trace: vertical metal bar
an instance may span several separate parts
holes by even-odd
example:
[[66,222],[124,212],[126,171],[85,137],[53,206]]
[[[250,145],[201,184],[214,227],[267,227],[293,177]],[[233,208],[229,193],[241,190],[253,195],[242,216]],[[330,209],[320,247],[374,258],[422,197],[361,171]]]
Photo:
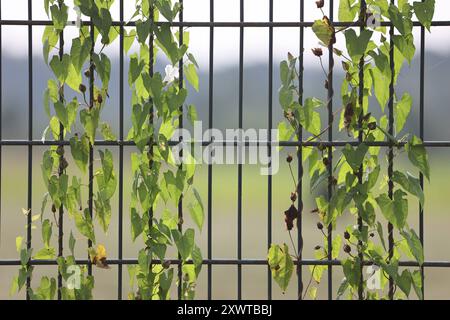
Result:
[[[3,101],[2,96],[3,98],[2,92],[3,88],[2,83],[3,85],[2,77],[3,63],[2,55],[3,51],[2,48],[3,48],[2,43],[2,25],[0,25],[0,141],[2,141],[2,124],[3,119],[2,115],[3,107]],[[3,178],[2,171],[2,163],[3,165],[2,156],[2,145],[0,145],[0,243],[1,245],[2,227],[2,176]],[[2,18],[2,7],[0,2],[0,22]]]
[[[360,113],[358,117],[358,142],[361,143],[363,142],[363,136],[362,121],[364,114],[363,115],[364,107],[363,109],[364,99],[364,72],[365,60],[364,55],[360,58],[359,67],[359,92],[358,101],[360,109]],[[358,299],[360,300],[364,299],[364,290],[363,263],[363,259],[364,257],[361,248],[358,248],[358,256],[361,265],[360,270],[360,276],[358,288]],[[360,21],[365,22],[367,9],[365,0],[362,0],[360,10]],[[361,164],[358,173],[358,183],[361,184],[363,183],[363,164]],[[358,210],[358,228],[359,232],[362,232],[363,224],[361,213]],[[363,32],[365,28],[365,25],[360,26],[360,32]],[[362,246],[362,242],[360,239],[358,242],[358,247]]]
[[[178,297],[181,301],[182,297],[182,263],[180,263],[178,267]],[[183,89],[183,56],[179,62],[179,83],[178,85],[180,90]],[[182,197],[181,197],[178,204],[178,215],[179,221],[183,221],[183,206]],[[183,129],[183,107],[182,104],[179,108],[180,110],[179,123],[179,127]],[[179,28],[179,46],[183,46],[183,29],[182,24]],[[179,14],[179,22],[182,23],[183,21],[183,10],[184,12],[183,4],[183,0],[179,0],[181,7]],[[179,223],[178,226],[179,231],[182,232],[182,223]],[[181,256],[179,253],[178,258],[181,262]],[[182,151],[180,151],[180,157],[182,157]],[[180,164],[179,168],[181,169],[182,165]]]
[[[33,141],[33,110],[32,106],[33,102],[33,89],[32,85],[33,81],[33,64],[32,31],[32,27],[30,24],[28,27],[28,97],[28,141]],[[32,146],[30,143],[28,146],[28,166],[27,207],[28,212],[27,219],[27,249],[31,250],[32,232],[31,226],[32,222],[32,216],[31,212],[32,202],[32,165],[33,161],[32,156]],[[32,21],[32,1],[28,0],[28,19]],[[27,300],[29,300],[29,295],[28,290],[31,286],[31,278],[27,276],[27,281],[26,285],[27,289]]]
[[[238,206],[238,215],[237,220],[238,226],[237,235],[238,233],[237,256],[238,260],[242,260],[242,172],[241,155],[243,151],[242,146],[238,146]],[[243,72],[244,38],[244,28],[242,25],[240,29],[239,62],[239,100],[238,121],[238,125],[239,129],[243,129]],[[238,281],[237,296],[238,300],[242,300],[242,266],[239,264],[237,267],[237,275]],[[244,0],[240,0],[240,23],[244,22]],[[239,137],[242,139],[242,136]]]
[[[90,59],[89,96],[89,108],[91,111],[94,106],[94,85],[95,77],[94,70],[95,72],[93,58],[95,47],[95,28],[93,24],[92,18],[91,17],[90,36],[91,44]],[[89,178],[88,189],[88,207],[89,213],[92,220],[93,214],[93,174],[94,156],[93,145],[89,145],[89,170],[88,174]],[[92,276],[92,263],[88,254],[88,274]],[[88,241],[88,248],[92,247],[92,241],[90,238]]]
[[[63,256],[63,235],[64,235],[63,231],[64,229],[63,225],[64,208],[62,203],[59,208],[58,229],[58,256],[61,257]],[[61,62],[64,54],[64,31],[61,31],[59,37],[59,58]],[[62,296],[61,287],[62,289],[62,274],[58,271],[58,300],[61,300]],[[60,161],[58,172],[59,178],[65,172],[61,164],[64,159],[64,153],[60,153],[59,161]],[[60,130],[58,140],[63,141],[64,139],[64,126],[60,121],[59,130]],[[59,101],[64,103],[64,84],[59,91]],[[63,1],[60,0],[59,3],[60,9],[63,4]],[[60,148],[65,149],[61,145]]]
[[[213,103],[214,81],[214,28],[212,25],[210,28],[209,67],[209,129],[211,129],[213,125]],[[212,181],[213,177],[212,164],[208,164],[208,231],[207,239],[208,245],[207,251],[208,259],[212,261]],[[208,264],[207,274],[208,280],[208,299],[211,300],[212,298],[212,265]],[[214,22],[214,0],[210,0],[210,23]]]
[[[298,181],[297,191],[298,197],[298,205],[297,228],[297,237],[298,257],[301,262],[303,258],[303,235],[302,237],[303,221],[302,215],[303,209],[303,164],[302,160],[303,156],[303,147],[299,146],[297,150],[297,159],[298,169],[297,167]],[[299,87],[299,104],[303,106],[303,90],[304,54],[304,27],[302,26],[299,31],[299,75],[298,79]],[[300,264],[297,265],[297,284],[298,298],[299,300],[303,299],[303,266]],[[300,0],[300,22],[304,22],[304,0]],[[299,142],[303,140],[303,130],[302,126],[299,126],[297,134]]]
[[[328,140],[333,142],[333,123],[334,119],[333,110],[333,73],[334,63],[333,48],[333,44],[329,44],[329,58],[327,84],[328,88],[327,93],[328,124]],[[327,168],[329,177],[328,184],[328,200],[330,201],[332,197],[333,189],[333,178],[332,180],[333,172],[332,166],[333,158],[333,147],[330,146],[328,149],[328,164]],[[327,258],[328,260],[332,260],[332,235],[333,225],[329,224],[327,232],[327,249],[328,247]],[[333,295],[332,272],[332,266],[331,263],[328,267],[328,299],[332,300]],[[329,7],[329,18],[332,25],[334,16],[333,0],[330,0]],[[328,214],[332,214],[331,212]]]
[[[149,17],[151,24],[150,30],[149,45],[149,73],[150,77],[153,77],[154,71],[154,31],[153,31],[155,16],[155,8],[154,3],[151,3],[149,10]],[[149,164],[150,172],[152,172],[153,167],[154,163],[153,156],[154,155],[153,148],[154,144],[155,146],[154,131],[153,132],[148,143],[149,149],[149,157],[150,159]],[[149,123],[149,127],[154,129],[154,123],[155,113],[153,101],[150,97],[149,101],[151,105],[150,110]],[[150,230],[153,224],[154,210],[152,205],[149,209],[149,219],[148,224]],[[151,257],[150,270],[153,270],[153,255],[151,252]]]
[[[388,110],[389,116],[388,123],[389,121],[388,128],[389,134],[394,135],[394,92],[395,72],[394,49],[394,44],[393,40],[394,34],[394,28],[392,25],[389,30],[390,44],[390,50],[389,54],[391,75],[389,90],[389,99]],[[393,199],[393,193],[394,185],[392,180],[393,170],[393,161],[394,157],[393,150],[393,146],[389,146],[388,153],[388,195],[390,199]],[[389,261],[392,259],[393,255],[394,248],[394,244],[393,225],[390,223],[388,223]],[[388,294],[390,300],[394,298],[394,282],[392,277],[389,277],[389,290]],[[390,2],[393,6],[395,1],[391,0]]]
[[[271,142],[272,137],[271,134],[273,122],[273,29],[272,25],[269,29],[269,60],[268,89],[268,127],[269,133],[268,138],[270,143],[267,145],[268,149],[268,154],[269,160],[272,157]],[[267,231],[267,247],[270,248],[272,241],[272,175],[273,174],[269,173],[268,178],[268,213],[267,222],[268,226]],[[270,267],[267,267],[267,278],[268,284],[267,288],[268,292],[268,300],[272,300],[272,279]],[[273,23],[273,7],[274,5],[273,0],[269,0],[269,21]],[[272,159],[270,161],[270,168],[272,168]]]
[[[425,117],[424,108],[424,83],[425,73],[424,75],[425,67],[425,27],[421,25],[421,32],[420,37],[421,41],[420,62],[420,105],[419,107],[420,111],[419,119],[420,133],[420,137],[423,142],[424,140],[424,115]],[[420,203],[419,205],[419,237],[423,248],[424,245],[424,209]],[[424,268],[422,265],[421,269],[422,289],[422,294],[423,298],[425,297],[424,282]],[[424,190],[424,178],[422,172],[420,172],[419,177],[420,183],[420,187]]]
[[[120,0],[120,41],[119,70],[119,105],[119,140],[122,142],[124,139],[124,87],[123,83],[124,77],[124,28],[123,24],[124,20],[124,0]],[[123,258],[123,182],[123,174],[124,145],[120,142],[119,149],[119,205],[118,212],[119,210],[118,219],[118,258],[121,262]],[[122,264],[118,264],[118,299],[122,301],[123,273],[123,268]]]

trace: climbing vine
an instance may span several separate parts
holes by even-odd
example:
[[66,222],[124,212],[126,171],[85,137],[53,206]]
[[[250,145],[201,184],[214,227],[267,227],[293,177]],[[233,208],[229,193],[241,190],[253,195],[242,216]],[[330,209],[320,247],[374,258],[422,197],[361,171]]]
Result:
[[[198,90],[197,62],[192,54],[188,53],[189,33],[180,28],[175,33],[171,24],[180,12],[182,6],[181,2],[143,0],[136,3],[136,10],[134,14],[136,27],[127,33],[126,51],[137,41],[139,52],[130,55],[128,80],[132,93],[132,127],[127,137],[136,144],[138,151],[131,154],[131,161],[133,177],[130,214],[133,242],[140,238],[145,245],[138,253],[139,264],[128,268],[131,280],[130,286],[138,288],[129,294],[129,299],[167,299],[175,276],[170,257],[170,248],[176,248],[178,264],[177,278],[180,299],[193,299],[195,294],[195,284],[202,265],[202,256],[199,248],[195,243],[195,231],[192,227],[183,231],[185,207],[187,208],[198,229],[202,228],[204,216],[203,207],[199,194],[193,186],[195,169],[195,164],[189,150],[184,150],[174,156],[170,143],[174,136],[176,129],[183,126],[183,112],[193,122],[196,118],[195,106],[185,106],[188,91],[184,86],[184,76],[194,89]],[[161,61],[166,60],[165,75],[155,69],[158,52],[162,52]],[[158,24],[161,16],[167,21]],[[175,159],[184,159],[181,163]]]
[[[51,146],[44,152],[41,169],[47,191],[43,199],[41,213],[35,215],[31,208],[23,210],[32,224],[27,228],[40,228],[44,247],[36,252],[31,247],[31,238],[17,237],[16,244],[21,263],[18,276],[13,279],[11,294],[22,290],[27,282],[27,296],[31,299],[53,299],[57,296],[62,299],[92,299],[94,286],[93,265],[100,269],[109,269],[105,246],[96,242],[96,224],[106,234],[112,217],[111,200],[117,187],[117,179],[113,164],[113,155],[108,149],[98,150],[98,158],[94,158],[94,146],[97,134],[102,134],[104,141],[117,141],[109,124],[101,121],[101,112],[107,107],[111,62],[103,50],[122,33],[122,27],[113,25],[110,9],[114,0],[74,0],[79,35],[72,40],[70,50],[65,45],[64,32],[68,23],[69,6],[62,0],[44,0],[44,8],[53,24],[45,28],[42,39],[44,59],[53,75],[44,93],[44,108],[50,122],[41,140]],[[128,34],[124,28],[124,48],[127,53],[137,39],[140,52],[130,56],[129,84],[132,91],[132,128],[128,136],[140,152],[133,153],[131,161],[133,176],[132,198],[130,214],[133,241],[141,237],[145,245],[138,255],[138,265],[129,267],[132,288],[137,281],[138,290],[129,294],[129,299],[168,299],[175,272],[166,253],[169,247],[176,246],[179,262],[178,283],[182,298],[190,299],[194,297],[196,280],[202,264],[201,252],[194,242],[194,229],[182,230],[183,221],[184,197],[189,200],[187,208],[200,230],[203,224],[203,206],[199,194],[193,186],[195,165],[191,160],[182,165],[175,161],[169,143],[176,128],[180,126],[185,107],[190,120],[195,120],[195,106],[184,107],[187,91],[183,86],[183,69],[188,81],[198,90],[197,62],[188,51],[189,34],[181,29],[174,36],[171,24],[180,12],[181,2],[173,4],[171,0],[136,0],[136,11],[128,24],[136,26]],[[31,260],[56,260],[58,265],[58,278],[41,277],[38,288],[31,286],[33,271]],[[78,239],[87,240],[88,265],[78,264],[75,259],[75,246]],[[165,53],[169,61],[164,79],[154,68],[158,49]],[[63,222],[68,219],[73,220],[77,230],[71,230],[68,239],[63,234]],[[53,230],[58,229],[58,248],[53,247]],[[68,240],[70,256],[63,253],[63,243]],[[73,163],[69,158],[65,141],[70,141],[70,153]],[[159,15],[168,21],[157,25]],[[82,199],[82,193],[89,194],[86,203]],[[99,169],[94,172],[94,164],[99,161]],[[189,158],[189,152],[184,151],[183,158]],[[83,176],[71,175],[78,170]],[[48,134],[54,138],[47,142]],[[69,168],[72,162],[77,168]]]
[[[303,146],[298,148],[301,162],[308,163],[311,191],[326,183],[330,191],[327,197],[322,194],[315,199],[316,207],[309,210],[318,218],[317,227],[323,235],[325,242],[314,247],[316,260],[338,259],[342,249],[344,256],[341,261],[344,278],[336,293],[338,298],[342,297],[364,299],[409,298],[413,289],[418,298],[422,300],[422,275],[420,269],[424,262],[424,255],[421,241],[417,234],[408,224],[408,194],[415,196],[422,207],[425,201],[420,178],[400,168],[393,169],[393,158],[405,152],[410,162],[427,180],[431,179],[427,154],[422,142],[418,137],[404,133],[403,129],[412,107],[412,96],[406,92],[400,97],[395,92],[395,85],[405,60],[410,64],[414,56],[413,15],[429,32],[434,11],[434,0],[415,1],[411,4],[406,0],[393,1],[383,0],[340,0],[338,16],[341,22],[355,22],[351,27],[336,27],[324,13],[322,19],[314,22],[312,29],[323,47],[314,48],[311,53],[318,58],[322,67],[323,48],[330,52],[330,66],[332,71],[334,58],[341,59],[344,76],[340,89],[342,108],[332,114],[329,104],[315,98],[307,98],[303,103],[298,83],[297,59],[290,54],[287,60],[280,63],[282,87],[279,91],[279,101],[286,119],[279,125],[280,137],[300,141],[302,129],[312,135],[307,141],[315,147]],[[274,279],[285,292],[302,252],[301,246],[297,252],[293,243],[294,255],[290,254],[289,245],[272,245],[269,250],[268,261]],[[324,143],[321,137],[331,129],[336,115],[340,131],[346,132],[357,144],[349,142],[339,149]],[[295,187],[291,195],[291,206],[285,213],[286,226],[289,234],[294,227],[294,221],[301,218],[304,208],[301,202],[296,206],[300,181],[293,176]],[[311,279],[300,294],[299,298],[305,298],[308,293],[314,300],[326,265],[310,266]],[[342,236],[338,234],[329,239],[332,233],[327,231],[335,230],[338,220],[348,215],[353,216],[355,223],[347,226]],[[370,282],[373,274],[365,275],[365,266],[372,266],[372,270],[380,272],[379,286],[374,288]],[[327,108],[331,117],[329,125],[322,129],[320,108]],[[398,268],[402,257],[414,259],[418,267]],[[330,73],[324,70],[326,79],[325,86],[329,98],[333,97],[333,88],[329,87]],[[383,153],[386,149],[388,174],[382,177]],[[338,48],[335,43],[338,37],[344,37],[346,48]],[[315,1],[321,11],[326,1]],[[288,155],[287,161],[290,168],[294,157]],[[381,112],[374,110],[375,99]],[[382,113],[378,119],[371,113]],[[392,27],[379,22],[391,22]],[[385,148],[376,142],[385,143]]]
[[[112,152],[107,149],[98,151],[100,168],[94,172],[94,143],[98,132],[103,135],[104,140],[115,140],[109,124],[101,121],[100,114],[107,104],[111,62],[103,51],[119,34],[118,28],[112,27],[112,21],[109,11],[113,1],[75,1],[78,16],[77,27],[79,31],[78,37],[72,39],[71,48],[65,46],[64,32],[68,23],[69,8],[63,0],[50,0],[44,2],[46,12],[54,23],[46,27],[42,37],[44,59],[52,73],[54,78],[48,80],[47,88],[44,95],[44,108],[50,122],[42,137],[43,144],[50,133],[54,142],[48,150],[44,152],[41,166],[43,179],[47,191],[44,196],[40,214],[34,214],[31,220],[36,224],[40,223],[44,247],[34,254],[29,238],[25,249],[20,236],[15,242],[21,258],[21,266],[18,276],[14,279],[11,291],[21,290],[28,278],[27,295],[30,299],[54,299],[56,294],[60,299],[91,299],[95,279],[92,275],[92,264],[100,268],[108,268],[105,247],[96,243],[96,234],[94,225],[96,220],[104,233],[108,231],[112,213],[110,201],[115,192],[117,181],[113,166]],[[58,279],[43,276],[37,289],[31,286],[33,266],[29,264],[31,260],[56,260],[58,267]],[[77,265],[74,252],[77,239],[86,239],[88,246],[89,265]],[[73,220],[77,230],[71,230],[68,240],[70,255],[65,256],[63,251],[64,235],[63,222],[68,219]],[[70,154],[76,167],[71,172],[81,171],[82,176],[70,175],[68,153],[63,143],[70,140]],[[58,249],[52,245],[52,234],[55,227],[58,231]],[[80,19],[81,13],[89,18],[91,23],[82,25]],[[86,203],[82,201],[82,195],[86,190],[89,198]],[[79,277],[71,282],[69,277],[74,273]],[[101,49],[96,53],[96,43],[101,42]],[[48,215],[48,203],[53,214]],[[33,214],[30,207],[25,213]]]

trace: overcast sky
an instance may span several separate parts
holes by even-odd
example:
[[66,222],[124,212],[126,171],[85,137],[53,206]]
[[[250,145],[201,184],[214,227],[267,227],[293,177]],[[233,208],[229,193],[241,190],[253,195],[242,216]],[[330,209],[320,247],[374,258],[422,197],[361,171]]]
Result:
[[[214,49],[215,55],[215,64],[218,68],[238,63],[239,53],[239,28],[216,28]],[[268,28],[246,28],[244,56],[246,64],[267,62],[268,52]],[[21,27],[3,26],[3,53],[15,56],[27,55],[27,27]],[[274,28],[274,57],[276,61],[285,57],[288,51],[298,54],[298,43],[299,33],[298,28]],[[192,28],[191,33],[191,50],[197,57],[201,65],[208,65],[209,43],[209,28]],[[445,55],[450,55],[450,27],[434,27],[431,34],[427,34],[427,49]],[[299,21],[299,6],[300,0],[276,0],[274,7],[274,21]],[[185,21],[209,21],[209,0],[184,0],[185,7],[184,16]],[[239,21],[239,6],[240,0],[215,0],[215,21]],[[269,0],[245,0],[245,21],[269,21]],[[0,0],[2,7],[2,19],[27,19],[27,0]],[[450,0],[436,0],[435,20],[450,20]],[[308,22],[322,17],[320,11],[315,7],[315,0],[305,0],[305,18]],[[308,49],[317,45],[317,41],[309,28],[305,33],[306,62],[313,58]],[[43,6],[43,0],[33,0],[33,19],[47,19]],[[34,54],[41,55],[41,37],[43,29],[37,26],[34,30],[33,42]],[[135,0],[125,0],[126,17],[130,17]],[[119,15],[118,0],[116,0],[113,9],[113,18],[118,19]],[[75,36],[75,27],[66,33],[69,38]],[[107,54],[111,55],[118,54],[117,48],[111,48]],[[336,13],[339,1],[335,1],[335,11]],[[71,9],[70,19],[74,19],[74,13]],[[66,0],[66,4],[74,2]],[[419,46],[418,38],[415,45]]]

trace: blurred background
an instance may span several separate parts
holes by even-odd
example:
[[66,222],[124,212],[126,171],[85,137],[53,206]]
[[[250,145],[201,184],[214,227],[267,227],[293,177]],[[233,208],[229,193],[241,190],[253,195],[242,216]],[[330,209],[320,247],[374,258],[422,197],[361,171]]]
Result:
[[[43,108],[42,97],[51,74],[42,57],[42,26],[33,27],[33,55],[28,57],[28,28],[24,26],[1,26],[2,39],[2,115],[1,130],[3,140],[26,140],[28,136],[28,61],[33,60],[33,138],[39,141],[48,122]],[[238,127],[239,67],[239,28],[215,28],[213,45],[209,40],[209,28],[190,28],[190,50],[196,57],[200,67],[200,92],[191,91],[187,102],[196,104],[200,120],[208,127],[209,87],[209,46],[214,45],[213,127],[221,129]],[[426,34],[425,71],[425,141],[450,141],[450,92],[449,88],[450,56],[449,27],[432,27]],[[2,151],[1,184],[0,259],[17,259],[15,237],[26,234],[26,219],[21,210],[27,206],[27,147],[4,147]],[[425,183],[425,260],[450,261],[450,251],[446,244],[450,241],[449,181],[450,177],[450,150],[443,148],[428,149],[431,168],[431,183]],[[269,104],[269,29],[265,27],[245,28],[244,37],[243,128],[267,128]],[[237,217],[238,171],[236,165],[218,165],[213,167],[212,200],[212,237],[213,259],[237,258]],[[268,213],[268,178],[259,174],[259,166],[243,165],[242,249],[244,259],[265,259],[267,253]],[[290,243],[285,229],[283,212],[290,206],[289,196],[292,184],[288,169],[283,160],[286,153],[295,153],[295,148],[288,149],[281,155],[280,172],[273,176],[272,209],[273,243]],[[279,27],[273,30],[274,49],[273,70],[273,128],[283,117],[278,103],[279,62],[286,57],[287,51],[299,56],[299,28]],[[405,131],[419,135],[420,28],[415,28],[416,56],[409,67],[405,64],[396,89],[399,96],[406,90],[413,95],[414,103]],[[317,60],[309,50],[317,45],[317,39],[308,27],[304,33],[305,52],[304,85],[305,98],[312,96],[325,100],[324,76]],[[310,193],[309,180],[304,178],[304,209],[303,218],[304,258],[314,258],[313,248],[322,242],[322,235],[316,228],[316,217],[309,212],[315,207],[314,197],[326,192],[325,187]],[[112,60],[110,97],[101,117],[111,124],[117,136],[119,125],[119,43],[116,41],[104,51]],[[214,299],[235,299],[237,295],[237,266],[213,266],[212,291]],[[135,148],[125,146],[124,165],[124,258],[134,258],[142,244],[131,241],[128,207],[131,181],[130,154]],[[267,266],[243,266],[243,299],[267,299]],[[450,269],[428,268],[425,272],[426,299],[450,299]],[[94,291],[96,299],[117,299],[117,265],[108,270],[94,269],[96,284]],[[32,186],[33,214],[39,213],[44,190],[40,170],[41,157],[45,147],[33,147]],[[104,236],[98,228],[98,242],[105,244],[109,258],[116,258],[118,250],[118,201],[116,192],[113,202],[113,215],[109,232]],[[184,21],[210,21],[210,0],[184,0]],[[276,0],[274,4],[274,21],[300,21],[300,0]],[[240,0],[214,0],[214,21],[239,21]],[[269,0],[245,0],[244,21],[269,22]],[[27,20],[27,0],[1,0],[1,18],[5,20]],[[0,299],[23,298],[24,294],[9,296],[9,287],[18,267],[0,267]],[[199,165],[195,183],[207,208],[207,167]],[[435,21],[450,20],[450,2],[443,0],[436,0]],[[124,116],[125,136],[130,127],[130,91],[126,76],[124,80],[125,93]],[[313,0],[305,0],[305,21],[312,21],[322,17]],[[284,295],[273,283],[274,299],[297,299],[296,281],[292,281],[290,288]],[[408,223],[417,230],[419,218],[417,201],[411,197]],[[207,298],[207,273],[204,265],[197,288],[197,298]],[[34,0],[33,4],[32,19],[47,20],[42,1]],[[32,284],[36,287],[38,275],[57,275],[56,267],[40,266],[35,269],[35,279]],[[196,236],[205,258],[207,250],[206,219],[204,230]],[[337,60],[335,72],[335,92],[339,92],[342,75],[340,64]],[[334,293],[342,279],[341,267],[333,267]],[[343,227],[355,220],[348,212],[337,227],[337,233],[342,233]],[[327,279],[324,275],[318,291],[318,299],[326,298]],[[76,35],[75,27],[68,27],[65,33],[67,47]],[[134,1],[125,1],[125,20],[132,16]],[[77,257],[86,257],[86,245],[81,241],[77,242]],[[33,247],[40,248],[40,228],[33,230]],[[394,164],[399,167],[407,166],[417,176],[416,171],[408,166],[403,153]],[[119,5],[117,0],[113,7],[113,20],[119,20]],[[128,292],[128,274],[124,267],[124,298]],[[69,233],[74,227],[69,221],[65,224],[66,246]],[[378,104],[373,100],[370,107],[374,114],[380,114]],[[303,267],[303,280],[305,284],[309,281],[309,269]],[[118,167],[118,147],[110,147],[115,156],[115,166]],[[340,98],[336,97],[333,104],[334,111],[341,107]],[[337,139],[344,138],[335,125],[333,134]],[[338,37],[337,48],[345,49],[343,39]],[[162,70],[166,64],[161,59],[157,69]],[[334,1],[334,11],[337,18],[338,1]],[[125,75],[127,75],[128,57],[125,57]],[[328,14],[328,1],[325,1],[325,14]],[[74,13],[71,9],[69,19],[74,20]],[[80,175],[72,166],[71,173]],[[385,158],[386,153],[383,149],[380,154]],[[72,9],[74,4],[66,0]],[[134,46],[128,54],[137,50]]]

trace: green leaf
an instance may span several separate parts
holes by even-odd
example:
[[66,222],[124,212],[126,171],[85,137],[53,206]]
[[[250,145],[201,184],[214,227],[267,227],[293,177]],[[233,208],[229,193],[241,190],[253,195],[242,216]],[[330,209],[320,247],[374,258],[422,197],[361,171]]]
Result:
[[44,244],[47,248],[50,247],[50,241],[52,233],[52,223],[49,222],[51,221],[47,219],[42,222],[42,230],[41,228],[43,242]]
[[185,67],[184,71],[185,70],[186,77],[188,81],[197,92],[199,91],[199,79],[196,68],[194,64],[189,64]]
[[128,33],[127,34],[125,29],[124,44],[124,50],[126,54],[127,54],[133,44],[136,37],[136,30],[133,29]]
[[401,12],[399,10],[395,5],[391,4],[389,7],[388,11],[390,19],[393,24],[401,34],[405,36],[406,35],[411,33],[413,25],[411,19],[407,16],[405,15]]
[[138,57],[135,54],[130,57],[129,71],[129,75],[128,80],[130,87],[134,84],[139,76],[140,76],[143,69],[145,65],[145,62],[141,60],[139,61]]
[[428,31],[430,31],[431,23],[434,15],[435,5],[435,0],[425,0],[424,2],[416,1],[413,4],[414,11],[418,19],[423,26],[427,28]]
[[178,48],[178,44],[174,40],[173,35],[168,24],[164,24],[159,27],[156,27],[154,30],[156,37],[156,41],[157,45],[161,48],[169,59],[173,66],[175,65],[181,57],[181,53]]
[[423,289],[422,280],[422,276],[420,271],[418,269],[411,274],[412,284],[415,292],[420,300],[423,300],[422,287]]
[[50,66],[57,79],[62,83],[64,83],[68,77],[70,64],[70,56],[66,54],[63,57],[61,61],[60,61],[59,57],[55,55],[50,62]]
[[68,17],[68,7],[64,4],[62,2],[61,7],[60,9],[58,5],[55,4],[50,7],[51,16],[53,23],[54,28],[57,30],[62,31],[65,27],[67,23]]
[[396,190],[394,194],[393,200],[391,200],[385,193],[376,198],[376,200],[383,214],[388,221],[393,224],[393,226],[400,230],[405,226],[408,213],[408,200],[404,198],[405,194],[402,190]]
[[358,61],[362,58],[366,51],[368,45],[373,33],[372,31],[366,29],[362,30],[359,36],[356,33],[354,29],[350,29],[345,32],[346,44],[348,52],[353,61]]
[[183,236],[176,228],[175,230],[171,230],[172,236],[176,245],[177,248],[180,255],[183,260],[187,260],[190,256],[193,250],[194,246],[194,241],[195,231],[192,229],[187,229]]
[[138,236],[143,232],[143,220],[140,216],[136,209],[133,206],[131,209],[131,226],[132,240],[135,241]]
[[193,126],[194,124],[194,122],[198,120],[198,116],[197,111],[195,106],[191,104],[188,107],[187,113],[188,119]]
[[344,274],[348,282],[348,284],[354,288],[357,288],[359,284],[361,271],[360,262],[357,258],[354,262],[350,259],[346,259],[342,264]]
[[338,17],[340,22],[352,22],[355,18],[357,15],[359,11],[359,2],[358,2],[354,5],[353,5],[355,1],[353,0],[340,0],[339,5]]
[[16,238],[16,249],[18,253],[19,253],[22,247],[23,239],[24,238],[19,236],[17,237]]
[[421,267],[422,266],[424,262],[424,255],[423,248],[421,242],[419,238],[413,229],[408,230],[410,231],[405,230],[401,232],[401,234],[406,240],[409,248],[412,254]]
[[82,43],[80,38],[75,38],[72,40],[71,55],[71,61],[74,67],[76,72],[79,73],[83,67],[84,64],[89,56],[91,49],[91,41],[89,38],[84,40],[83,43]]
[[105,141],[116,141],[117,139],[116,137],[112,131],[111,127],[108,123],[104,122],[102,122],[101,125],[100,130],[102,134]]
[[279,245],[274,245],[272,244],[269,250],[268,255],[268,263],[272,273],[272,276],[277,283],[280,287],[283,292],[285,292],[289,284],[294,268],[294,264],[290,255],[288,245],[284,244],[282,249]]
[[423,173],[428,180],[430,180],[430,169],[428,161],[428,156],[425,148],[421,139],[415,136],[412,136],[411,140],[407,143],[405,147],[407,151],[410,162]]
[[411,96],[407,93],[405,93],[400,101],[397,102],[394,107],[395,117],[396,123],[396,130],[397,134],[401,132],[403,128],[410,113],[413,101]]
[[379,68],[371,68],[370,71],[372,80],[374,87],[375,96],[381,108],[382,112],[384,112],[384,109],[389,99],[389,89],[391,77],[390,71],[386,72],[382,72]]
[[347,162],[351,167],[354,171],[358,170],[361,165],[368,150],[369,149],[367,145],[363,143],[362,143],[355,149],[347,143],[345,147],[342,151],[345,157]]
[[305,102],[304,106],[299,109],[300,123],[304,129],[316,136],[320,134],[321,130],[321,125],[320,114],[313,110],[323,104],[320,100],[313,98],[307,98]]
[[54,48],[55,48],[59,40],[59,38],[58,33],[53,26],[46,26],[44,30],[42,38],[43,48],[43,55],[45,63],[48,64],[48,59],[50,51]]
[[401,290],[407,295],[408,297],[411,289],[412,279],[409,270],[403,270],[402,274],[396,278],[396,283]]
[[56,254],[56,249],[52,247],[45,247],[38,251],[34,257],[34,259],[39,260],[50,260],[55,258]]
[[94,146],[96,134],[99,122],[99,116],[100,111],[99,108],[93,107],[95,108],[89,109],[84,109],[80,111],[80,119],[83,126],[84,127],[86,136],[89,138],[89,142]]
[[415,47],[414,42],[414,38],[412,34],[408,34],[404,36],[400,35],[394,35],[393,40],[394,41],[394,45],[399,49],[399,51],[408,62],[410,65],[414,57],[416,48]]
[[100,41],[104,44],[109,44],[110,40],[109,36],[111,25],[112,27],[112,18],[109,10],[105,8],[101,8],[99,13],[91,16],[93,22],[99,31],[102,37],[102,41]]
[[203,204],[201,200],[201,198],[197,190],[194,187],[193,191],[194,195],[192,202],[189,205],[189,211],[191,216],[193,220],[196,224],[198,226],[199,230],[202,230],[203,225],[204,221],[204,209]]
[[420,185],[420,180],[416,178],[409,173],[407,171],[406,175],[401,172],[397,171],[396,170],[393,174],[392,181],[401,185],[404,190],[414,195],[418,198],[421,205],[424,206],[424,194],[422,189]]
[[96,70],[99,75],[102,82],[102,88],[106,90],[108,88],[110,79],[111,67],[111,62],[109,58],[103,53],[101,53],[100,56],[96,54],[95,53],[92,57],[96,67]]
[[70,139],[71,153],[77,166],[79,167],[81,171],[85,173],[86,171],[87,166],[89,158],[89,139],[86,135],[82,135],[81,140],[76,136],[75,136]]
[[77,212],[74,216],[75,223],[77,228],[80,233],[89,239],[94,243],[96,242],[95,239],[94,227],[92,223],[92,219],[89,212],[89,209],[85,209],[84,214]]
[[69,243],[69,248],[71,252],[72,256],[74,256],[74,253],[76,241],[73,235],[72,231],[70,232]]
[[313,24],[312,29],[316,36],[327,46],[333,42],[334,42],[334,28],[330,25],[329,20],[325,18],[321,20],[315,20]]

